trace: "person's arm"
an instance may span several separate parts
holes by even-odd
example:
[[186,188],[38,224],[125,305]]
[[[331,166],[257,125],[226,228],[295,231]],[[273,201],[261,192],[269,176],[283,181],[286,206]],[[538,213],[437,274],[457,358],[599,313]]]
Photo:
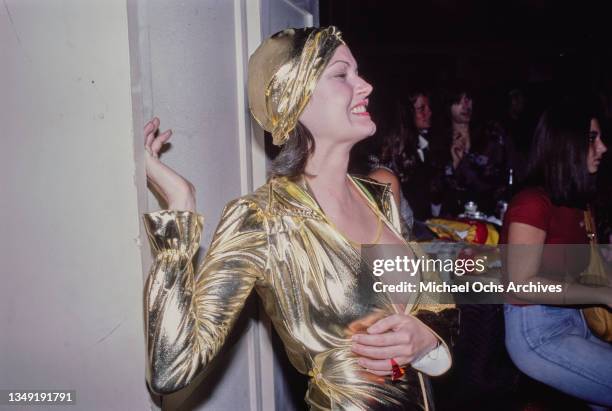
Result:
[[168,394],[187,386],[218,352],[239,314],[256,281],[263,276],[267,255],[267,238],[264,226],[263,213],[251,202],[240,199],[226,206],[205,258],[195,274],[191,261],[199,245],[203,221],[202,217],[190,211],[161,210],[144,215],[145,226],[154,255],[154,262],[150,269],[144,292],[145,308],[145,321],[149,367],[147,378],[152,391],[159,394]]
[[443,374],[450,369],[452,362],[451,352],[449,347],[453,346],[459,332],[459,311],[454,305],[444,304],[434,304],[427,307],[420,307],[413,315],[429,328],[434,334],[438,341],[437,347],[427,353],[416,361],[412,363],[412,367],[430,376],[438,376]]
[[[367,329],[367,334],[355,334],[353,338],[352,351],[360,357],[358,363],[372,373],[383,376],[392,374],[389,358],[393,358],[401,367],[409,364],[412,368],[431,376],[439,376],[450,369],[452,362],[450,351],[448,345],[451,340],[450,334],[458,329],[456,309],[448,305],[431,305],[427,307],[422,307],[411,313],[399,313],[382,318]],[[446,336],[445,340],[440,334]]]
[[508,280],[516,285],[525,286],[539,282],[543,285],[562,287],[562,292],[540,292],[521,291],[513,293],[514,296],[527,302],[542,304],[601,304],[612,305],[612,287],[590,287],[575,283],[557,281],[540,275],[540,268],[542,253],[545,246],[546,231],[529,224],[517,222],[513,222],[509,225],[508,238],[508,244],[506,250],[506,268],[508,275]]
[[[451,348],[454,344],[459,332],[460,313],[453,301],[449,296],[442,297],[440,293],[430,292],[422,292],[419,297],[418,303],[410,308],[410,315],[415,317],[422,323],[436,336],[437,346],[412,364],[413,368],[432,376],[439,376],[449,370],[452,365]],[[420,274],[420,281],[427,283],[434,282],[438,283],[442,281],[438,272],[422,270]],[[417,243],[410,243],[416,255],[420,258],[426,255]]]
[[183,388],[206,366],[219,350],[257,280],[263,276],[268,252],[266,228],[262,211],[249,200],[239,199],[230,203],[225,208],[204,261],[194,276],[192,259],[199,246],[203,220],[195,211],[195,189],[189,181],[159,159],[161,149],[173,133],[169,130],[158,134],[160,119],[154,118],[144,126],[145,169],[149,185],[169,209],[144,214],[144,222],[154,257],[144,291],[145,309],[145,322],[148,356],[147,380],[154,393],[167,394]]
[[174,210],[195,211],[195,188],[188,180],[160,160],[160,155],[162,147],[166,144],[172,135],[172,130],[167,130],[159,133],[160,119],[155,117],[145,124],[143,131],[145,138],[145,168],[148,184],[158,199],[170,209]]
[[452,161],[451,164],[453,169],[457,169],[459,165],[465,156],[469,151],[469,139],[466,137],[461,135],[461,133],[456,133],[458,134],[453,135],[453,140],[451,144],[450,151]]
[[381,183],[390,184],[391,191],[397,208],[400,209],[400,201],[401,191],[399,179],[397,178],[395,174],[388,169],[383,167],[379,167],[370,172],[368,176],[369,177]]
[[[450,369],[452,362],[450,347],[454,345],[459,332],[460,313],[456,306],[448,301],[441,301],[439,293],[421,292],[419,299],[419,303],[410,309],[410,315],[415,317],[429,329],[429,331],[435,335],[437,342],[437,346],[425,355],[420,357],[418,361],[412,364],[413,368],[423,372],[428,375],[433,376],[441,375]],[[421,281],[426,283],[433,282],[441,282],[441,278],[437,272],[429,271],[421,271]],[[425,255],[417,244],[411,244],[417,256],[423,256]]]

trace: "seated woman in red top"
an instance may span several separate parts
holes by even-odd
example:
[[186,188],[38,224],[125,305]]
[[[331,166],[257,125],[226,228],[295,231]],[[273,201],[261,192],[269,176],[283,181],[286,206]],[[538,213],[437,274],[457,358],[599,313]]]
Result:
[[603,154],[608,150],[602,141],[600,126],[596,117],[581,105],[566,101],[553,106],[543,114],[536,130],[528,168],[527,187],[513,198],[505,217],[501,241],[507,244],[506,270],[511,283],[562,286],[562,292],[538,294],[527,292],[514,293],[517,304],[505,305],[506,345],[511,358],[520,370],[531,377],[588,403],[595,409],[612,406],[612,346],[593,335],[586,324],[580,310],[571,304],[591,303],[612,306],[612,287],[588,287],[575,283],[564,283],[550,276],[555,273],[576,274],[584,271],[590,262],[588,253],[574,252],[578,244],[589,244],[583,217],[594,185],[594,178]]

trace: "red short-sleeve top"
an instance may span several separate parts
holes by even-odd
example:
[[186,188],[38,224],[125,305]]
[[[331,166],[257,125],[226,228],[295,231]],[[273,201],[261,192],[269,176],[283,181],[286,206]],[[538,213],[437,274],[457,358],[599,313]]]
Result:
[[546,231],[545,245],[557,245],[552,247],[545,247],[542,256],[540,274],[548,274],[557,278],[559,274],[578,274],[588,267],[589,259],[588,247],[567,246],[563,247],[558,245],[583,245],[589,243],[584,221],[584,210],[562,206],[557,206],[552,203],[547,193],[541,188],[527,188],[517,194],[512,200],[505,215],[499,244],[507,244],[509,225],[514,222],[527,224],[540,229]]

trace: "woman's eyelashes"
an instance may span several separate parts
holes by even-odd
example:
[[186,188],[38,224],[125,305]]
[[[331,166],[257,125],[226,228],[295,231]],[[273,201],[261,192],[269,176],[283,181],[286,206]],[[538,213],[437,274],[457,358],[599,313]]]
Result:
[[[343,71],[334,75],[334,77],[339,78],[347,78],[349,75],[349,71]],[[357,70],[352,71],[355,77],[359,77],[359,74]]]

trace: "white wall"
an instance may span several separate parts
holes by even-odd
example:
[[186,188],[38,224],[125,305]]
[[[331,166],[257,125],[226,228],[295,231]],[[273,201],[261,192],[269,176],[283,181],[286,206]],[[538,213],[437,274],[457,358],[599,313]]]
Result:
[[[144,410],[150,407],[143,377],[145,355],[142,322],[142,268],[138,246],[139,226],[135,175],[126,0],[4,0],[0,8],[0,125],[0,200],[2,281],[0,288],[0,389],[75,389],[77,405],[72,410]],[[0,407],[17,411],[20,407]]]
[[[258,2],[251,0],[186,0],[179,2],[164,0],[144,0],[131,3],[130,14],[135,15],[136,28],[130,27],[131,41],[139,50],[132,49],[133,63],[140,67],[139,73],[134,73],[134,98],[142,102],[143,117],[149,118],[153,115],[160,117],[163,129],[172,128],[174,132],[169,151],[162,155],[163,160],[190,180],[197,189],[197,210],[206,217],[200,257],[202,257],[218,222],[222,208],[230,200],[250,192],[253,187],[251,150],[263,152],[263,147],[252,147],[249,120],[244,94],[246,73],[248,30],[247,23],[249,11],[255,12],[254,31],[259,31]],[[271,366],[262,366],[261,339],[266,339],[265,330],[258,322],[258,306],[254,298],[247,307],[230,340],[208,374],[182,391],[163,398],[162,410],[190,409],[223,410],[234,409],[267,410],[273,408],[274,394]],[[141,207],[142,211],[159,209],[161,205],[151,194]],[[262,174],[266,163],[261,161],[259,168]]]

